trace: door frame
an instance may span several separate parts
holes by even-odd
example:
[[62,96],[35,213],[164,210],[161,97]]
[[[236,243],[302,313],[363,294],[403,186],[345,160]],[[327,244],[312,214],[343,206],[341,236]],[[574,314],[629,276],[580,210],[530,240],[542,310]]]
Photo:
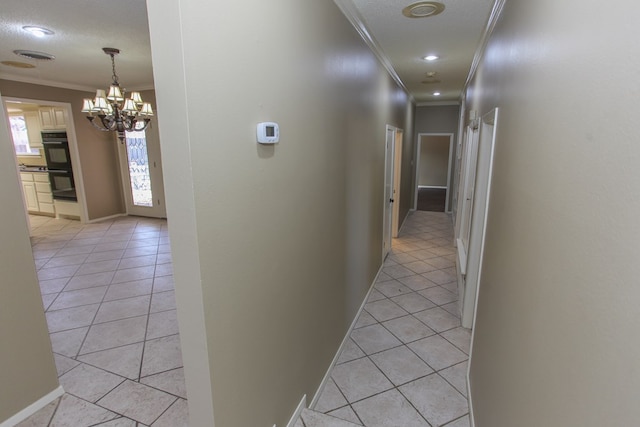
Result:
[[402,162],[403,139],[404,131],[398,128],[394,128],[395,132],[394,146],[393,195],[394,202],[392,216],[392,238],[397,238],[399,233],[400,225],[400,208],[401,186]]
[[414,195],[414,205],[413,209],[417,210],[419,186],[421,149],[423,139],[432,136],[449,136],[449,150],[447,174],[447,181],[445,205],[445,213],[451,213],[452,209],[448,209],[451,193],[451,176],[453,161],[453,155],[455,146],[454,143],[454,133],[419,133],[417,137],[416,150],[415,184]]
[[[73,118],[72,107],[70,103],[35,99],[3,96],[1,97],[2,105],[2,110],[5,120],[8,120],[8,115],[6,102],[18,102],[48,106],[54,106],[64,109],[67,136],[73,169],[73,176],[77,193],[77,200],[80,211],[80,223],[88,223],[88,211],[85,196],[82,168],[78,148],[77,138],[75,130],[75,124]],[[15,150],[12,146],[12,151],[15,157]],[[10,136],[10,143],[12,141]]]
[[385,129],[384,158],[383,193],[383,220],[382,251],[382,260],[384,260],[390,251],[392,246],[394,207],[392,204],[396,201],[393,199],[395,186],[394,185],[395,154],[396,128],[390,125],[386,125]]
[[466,328],[474,328],[478,298],[478,292],[481,280],[487,222],[491,191],[495,147],[499,112],[497,107],[482,116],[479,124],[477,158],[473,207],[470,219],[470,226],[469,247],[466,254],[466,267],[464,275],[459,274],[458,281],[463,280],[462,307],[462,326]]

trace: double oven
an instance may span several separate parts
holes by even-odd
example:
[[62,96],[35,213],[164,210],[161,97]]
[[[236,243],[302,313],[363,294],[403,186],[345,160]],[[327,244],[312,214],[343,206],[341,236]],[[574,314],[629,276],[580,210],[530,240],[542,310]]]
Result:
[[70,201],[77,201],[76,191],[67,135],[65,131],[42,131],[42,142],[44,150],[52,193],[54,199]]

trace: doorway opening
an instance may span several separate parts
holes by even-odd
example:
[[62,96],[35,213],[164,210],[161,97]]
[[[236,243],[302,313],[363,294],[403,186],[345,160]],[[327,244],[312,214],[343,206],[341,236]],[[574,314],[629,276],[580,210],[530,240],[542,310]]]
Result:
[[[86,223],[88,217],[83,178],[71,107],[69,103],[9,97],[2,97],[3,115],[10,125],[11,142],[13,142],[16,165],[20,174],[25,213],[60,218],[79,220]],[[72,176],[65,179],[75,183],[76,200],[67,200],[55,197],[56,181],[51,181],[56,176],[49,171],[53,168],[48,164],[43,143],[43,132],[51,134],[65,132],[68,162],[73,165],[71,169]]]
[[445,212],[451,212],[450,200],[451,196],[452,167],[454,147],[453,140],[453,134],[432,134],[422,133],[418,135],[417,147],[415,204],[414,209],[426,211]]
[[402,144],[403,130],[387,124],[385,138],[385,160],[384,183],[383,239],[382,258],[384,260],[391,249],[392,239],[398,235],[399,227],[400,186],[401,182]]

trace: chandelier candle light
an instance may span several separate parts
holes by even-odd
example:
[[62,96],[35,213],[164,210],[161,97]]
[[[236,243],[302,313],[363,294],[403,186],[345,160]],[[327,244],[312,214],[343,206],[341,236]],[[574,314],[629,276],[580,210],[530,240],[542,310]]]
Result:
[[102,131],[116,131],[120,140],[124,144],[126,131],[141,131],[147,127],[153,114],[151,103],[143,102],[139,92],[131,92],[130,97],[125,99],[124,94],[120,87],[115,68],[114,56],[120,53],[119,49],[111,48],[103,48],[104,53],[111,57],[113,80],[107,96],[104,90],[97,89],[95,99],[84,99],[82,112],[87,114],[87,118],[93,126]]

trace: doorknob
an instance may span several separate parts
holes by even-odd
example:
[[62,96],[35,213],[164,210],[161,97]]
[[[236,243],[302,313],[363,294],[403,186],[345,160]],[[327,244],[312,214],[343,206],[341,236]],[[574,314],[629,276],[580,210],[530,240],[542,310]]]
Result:
[[394,203],[394,199],[392,197],[389,201],[390,203]]

